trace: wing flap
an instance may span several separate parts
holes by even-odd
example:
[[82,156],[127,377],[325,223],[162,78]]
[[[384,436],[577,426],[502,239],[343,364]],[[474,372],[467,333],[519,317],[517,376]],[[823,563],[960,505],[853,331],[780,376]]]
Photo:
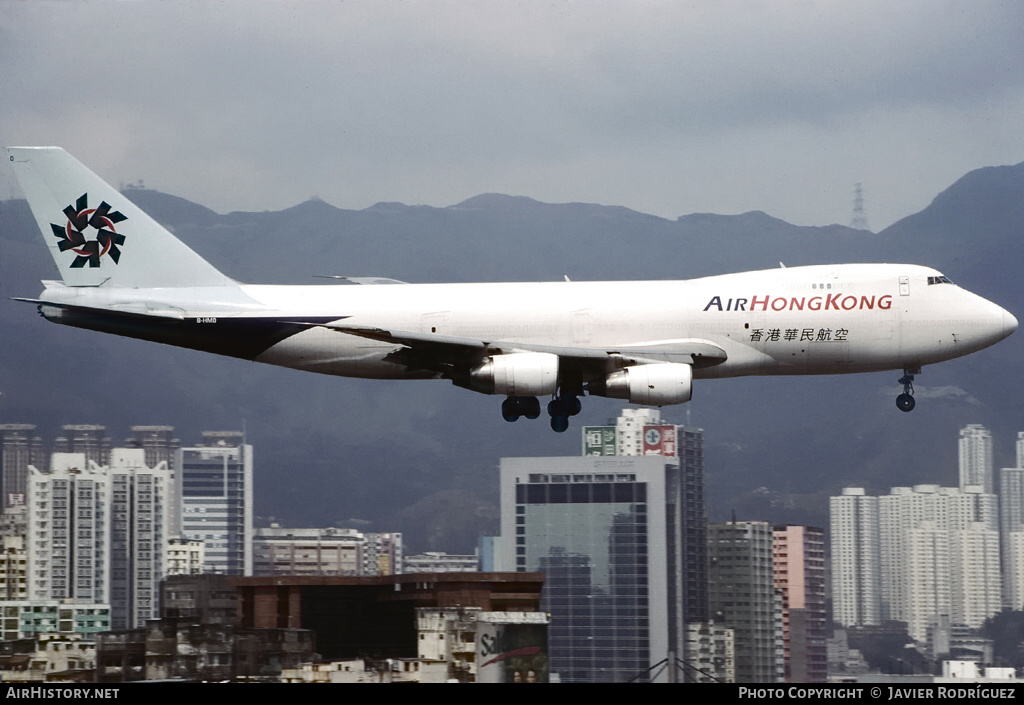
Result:
[[614,347],[585,347],[549,345],[509,341],[487,340],[353,325],[334,322],[315,324],[335,331],[400,346],[390,357],[393,361],[419,368],[448,373],[477,364],[487,356],[520,352],[543,352],[558,355],[564,363],[600,374],[630,365],[674,362],[703,367],[719,364],[727,359],[726,351],[711,341],[699,339],[680,339],[643,342]]

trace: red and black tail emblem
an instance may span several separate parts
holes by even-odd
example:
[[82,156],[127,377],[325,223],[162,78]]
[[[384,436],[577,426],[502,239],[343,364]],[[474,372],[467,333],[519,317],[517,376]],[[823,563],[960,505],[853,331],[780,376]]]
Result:
[[[63,226],[50,223],[53,233],[60,241],[58,245],[60,251],[72,250],[77,256],[70,266],[74,268],[82,268],[88,263],[89,267],[99,267],[101,258],[106,254],[117,265],[121,252],[118,246],[124,244],[125,236],[117,232],[114,225],[128,219],[118,211],[111,211],[111,206],[104,201],[96,209],[88,209],[87,193],[79,197],[74,205],[67,206],[63,211],[67,218],[67,223]],[[90,227],[96,232],[93,239],[86,238]]]

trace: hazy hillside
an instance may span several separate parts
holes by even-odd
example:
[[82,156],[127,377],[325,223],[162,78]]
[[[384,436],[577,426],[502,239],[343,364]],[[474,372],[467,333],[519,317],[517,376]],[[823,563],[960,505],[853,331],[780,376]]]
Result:
[[[473,394],[441,382],[393,383],[327,378],[52,325],[39,318],[34,308],[8,299],[39,294],[38,280],[57,276],[23,201],[0,202],[0,422],[35,422],[49,440],[63,423],[104,423],[117,441],[132,424],[171,423],[184,441],[195,441],[201,429],[245,427],[256,450],[256,513],[292,525],[344,524],[407,532],[412,549],[470,550],[477,534],[497,530],[497,461],[504,456],[577,454],[580,446],[578,426],[604,422],[622,407],[613,400],[589,399],[568,434],[553,434],[544,422],[507,424],[499,418],[499,398]],[[381,275],[411,281],[461,281],[686,278],[749,269],[824,262],[901,261],[935,265],[959,283],[1024,317],[1024,288],[1020,283],[1024,250],[1024,165],[975,170],[939,195],[929,207],[876,235],[835,225],[821,228],[796,227],[757,211],[733,216],[690,214],[671,221],[617,207],[548,203],[488,193],[444,209],[384,203],[356,212],[313,200],[280,212],[216,214],[205,207],[152,191],[130,190],[130,197],[230,276],[251,282],[314,283],[313,275]],[[997,463],[1009,464],[1016,431],[1024,429],[1021,371],[1024,335],[1020,333],[986,352],[924,370],[917,386],[919,405],[911,415],[895,409],[898,373],[813,378],[698,381],[691,404],[664,410],[669,420],[703,426],[712,519],[725,519],[734,508],[740,518],[827,524],[827,496],[848,484],[864,484],[876,492],[897,484],[956,482],[956,431],[966,423],[984,423],[995,433]]]

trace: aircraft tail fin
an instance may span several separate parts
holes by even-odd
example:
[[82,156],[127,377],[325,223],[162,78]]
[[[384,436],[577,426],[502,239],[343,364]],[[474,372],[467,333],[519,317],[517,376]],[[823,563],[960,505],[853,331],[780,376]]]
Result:
[[70,286],[153,287],[213,286],[234,283],[115,189],[59,147],[8,147],[7,155],[38,226],[65,283]]

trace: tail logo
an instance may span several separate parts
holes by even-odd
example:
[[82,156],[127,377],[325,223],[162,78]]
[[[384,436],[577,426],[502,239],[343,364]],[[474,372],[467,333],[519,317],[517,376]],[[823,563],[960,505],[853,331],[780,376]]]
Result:
[[[70,250],[77,255],[70,268],[83,268],[87,262],[89,267],[99,267],[101,258],[106,255],[117,265],[121,252],[118,246],[124,243],[125,235],[116,232],[114,225],[128,219],[118,211],[111,211],[111,206],[103,200],[98,208],[88,209],[87,194],[82,194],[73,205],[67,206],[63,212],[67,217],[67,223],[63,226],[51,223],[53,233],[60,241],[58,246],[61,253]],[[86,238],[90,227],[96,232],[93,239]]]

